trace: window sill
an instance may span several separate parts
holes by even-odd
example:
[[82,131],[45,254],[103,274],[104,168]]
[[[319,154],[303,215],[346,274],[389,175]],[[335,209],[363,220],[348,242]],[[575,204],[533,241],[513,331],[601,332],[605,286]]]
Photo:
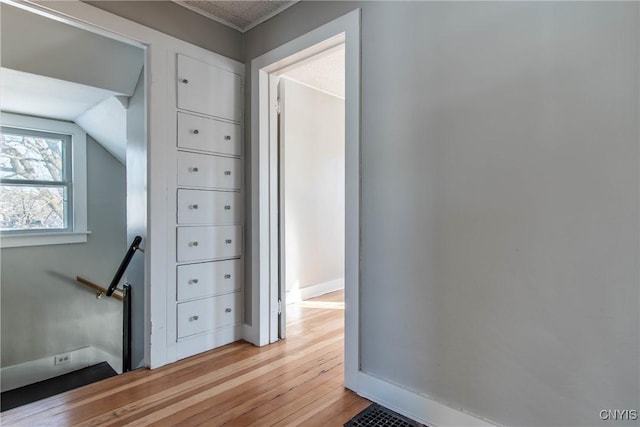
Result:
[[64,244],[86,243],[87,239],[87,235],[92,232],[87,231],[82,232],[51,232],[33,233],[17,235],[8,235],[4,234],[0,235],[0,247],[5,248],[52,245]]

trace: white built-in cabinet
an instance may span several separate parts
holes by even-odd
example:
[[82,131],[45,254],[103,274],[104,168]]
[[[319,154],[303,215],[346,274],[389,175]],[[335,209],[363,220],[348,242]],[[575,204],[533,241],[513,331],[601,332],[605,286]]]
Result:
[[240,339],[243,320],[243,268],[244,254],[242,145],[243,93],[243,74],[216,55],[195,58],[176,52],[170,67],[170,75],[176,75],[170,92],[175,94],[175,107],[170,129],[175,132],[175,148],[169,158],[175,168],[171,170],[169,207],[175,214],[175,225],[169,240],[174,248],[170,255],[168,271],[171,276],[167,297],[167,315],[168,361],[184,358]]

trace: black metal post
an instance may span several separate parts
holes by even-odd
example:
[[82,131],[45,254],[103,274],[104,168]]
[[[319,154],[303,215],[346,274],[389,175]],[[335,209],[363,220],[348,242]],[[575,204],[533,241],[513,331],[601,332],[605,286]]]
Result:
[[131,371],[132,368],[131,363],[131,340],[132,324],[131,320],[132,312],[132,301],[131,296],[132,288],[130,284],[126,283],[123,286],[123,359],[123,372]]

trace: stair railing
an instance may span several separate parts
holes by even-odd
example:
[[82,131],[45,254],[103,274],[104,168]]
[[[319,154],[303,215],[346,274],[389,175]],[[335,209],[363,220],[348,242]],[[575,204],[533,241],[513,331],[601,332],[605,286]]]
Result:
[[128,283],[124,283],[121,289],[117,287],[120,282],[136,251],[144,251],[139,247],[142,240],[141,236],[135,236],[113,278],[108,288],[102,286],[80,276],[76,276],[76,281],[96,291],[97,293],[96,297],[100,298],[103,296],[112,297],[123,302],[123,353],[122,357],[123,363],[123,372],[127,372],[132,369],[131,364],[132,303],[132,286]]

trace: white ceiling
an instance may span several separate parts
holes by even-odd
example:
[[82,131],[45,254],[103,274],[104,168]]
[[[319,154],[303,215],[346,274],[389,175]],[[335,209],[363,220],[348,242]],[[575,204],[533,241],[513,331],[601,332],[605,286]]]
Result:
[[279,76],[293,80],[326,92],[338,97],[345,98],[345,51],[344,44],[337,46],[296,64],[286,70]]
[[0,111],[74,122],[80,126],[124,165],[126,154],[126,98],[118,93],[104,89],[40,75],[4,68],[0,68]]
[[248,0],[235,1],[201,0],[172,0],[177,4],[243,32],[248,30],[274,16],[296,3],[298,0],[275,1],[271,0],[252,1]]
[[90,108],[108,98],[120,94],[108,90],[44,76],[14,70],[3,67],[0,72],[0,106],[1,110],[16,113],[68,121],[74,121],[79,116]]

